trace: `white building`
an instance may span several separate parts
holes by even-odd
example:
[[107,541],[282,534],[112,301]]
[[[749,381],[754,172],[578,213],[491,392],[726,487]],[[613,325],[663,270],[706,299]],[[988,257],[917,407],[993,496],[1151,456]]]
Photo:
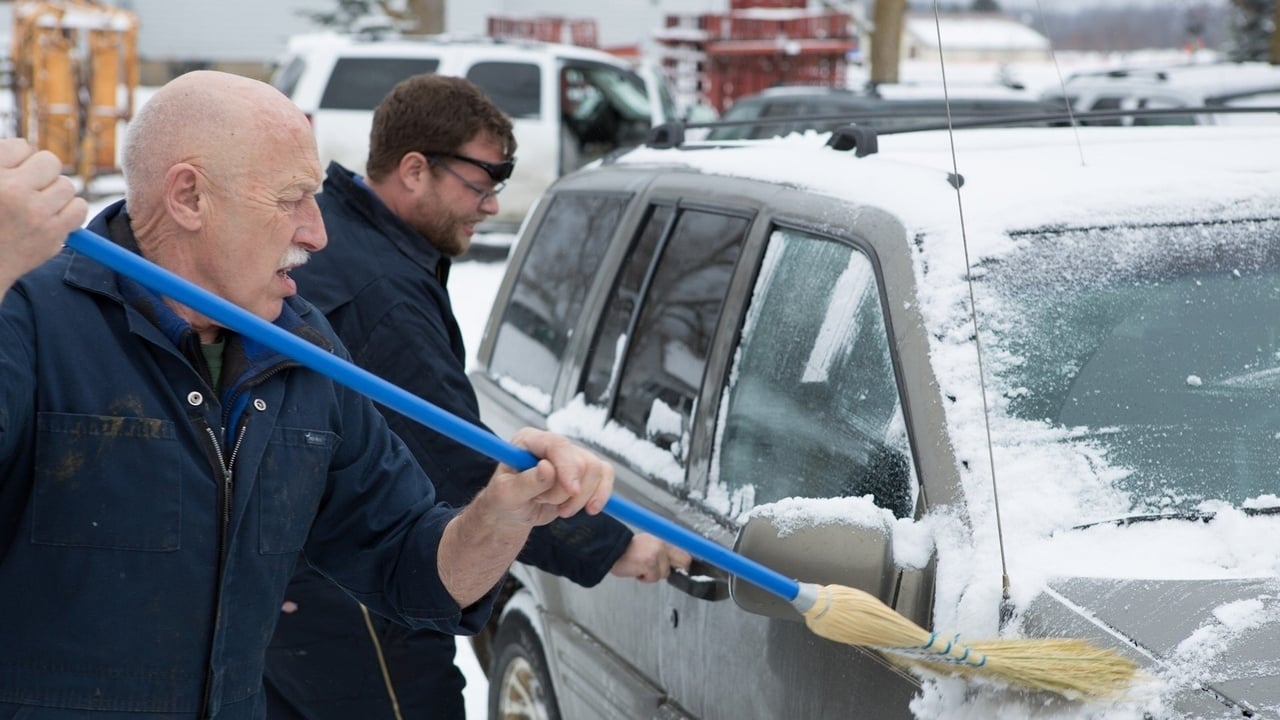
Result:
[[961,13],[936,15],[928,13],[909,13],[905,19],[901,46],[903,60],[937,60],[939,56],[939,36],[946,60],[961,62],[970,61],[1001,62],[1040,61],[1050,59],[1051,45],[1048,38],[1011,17],[1000,14]]

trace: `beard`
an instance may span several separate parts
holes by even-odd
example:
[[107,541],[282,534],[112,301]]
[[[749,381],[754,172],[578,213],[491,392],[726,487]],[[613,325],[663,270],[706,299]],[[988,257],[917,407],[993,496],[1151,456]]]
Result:
[[466,225],[476,225],[484,219],[484,215],[477,212],[456,213],[438,196],[426,202],[419,209],[421,213],[419,222],[414,224],[415,229],[427,239],[429,243],[442,253],[450,257],[456,257],[466,251],[471,243],[470,238],[463,230]]

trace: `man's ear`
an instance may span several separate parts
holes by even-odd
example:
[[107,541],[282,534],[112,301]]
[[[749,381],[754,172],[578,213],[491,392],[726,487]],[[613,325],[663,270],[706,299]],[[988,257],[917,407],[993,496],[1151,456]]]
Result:
[[407,153],[401,158],[397,171],[400,182],[411,192],[416,192],[431,180],[430,167],[424,155],[416,151]]
[[179,163],[169,168],[164,179],[164,202],[166,211],[181,228],[190,231],[197,231],[203,226],[202,197],[203,188],[200,174],[195,167],[187,163]]

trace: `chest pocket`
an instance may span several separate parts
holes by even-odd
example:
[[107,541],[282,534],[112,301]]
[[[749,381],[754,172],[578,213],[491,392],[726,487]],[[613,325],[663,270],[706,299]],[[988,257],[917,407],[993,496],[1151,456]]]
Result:
[[176,551],[180,546],[181,509],[180,447],[173,422],[161,419],[54,413],[40,413],[37,417],[36,466],[32,508],[31,542],[41,544],[149,551]]
[[273,431],[260,467],[258,483],[262,511],[260,515],[260,552],[264,554],[296,553],[303,547],[326,486],[330,462],[339,437],[330,431],[277,427]]

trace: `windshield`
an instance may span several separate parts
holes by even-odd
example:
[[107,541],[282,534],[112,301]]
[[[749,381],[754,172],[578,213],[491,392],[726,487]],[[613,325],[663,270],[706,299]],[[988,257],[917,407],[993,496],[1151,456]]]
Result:
[[1071,442],[1084,441],[1099,449],[1140,512],[1187,509],[1208,498],[1239,504],[1280,487],[1280,239],[1280,220],[1267,219],[1172,226],[1126,227],[1032,233],[1019,236],[1020,250],[976,269],[975,282],[996,300],[982,323],[997,348],[995,368],[1010,416],[1066,429]]

